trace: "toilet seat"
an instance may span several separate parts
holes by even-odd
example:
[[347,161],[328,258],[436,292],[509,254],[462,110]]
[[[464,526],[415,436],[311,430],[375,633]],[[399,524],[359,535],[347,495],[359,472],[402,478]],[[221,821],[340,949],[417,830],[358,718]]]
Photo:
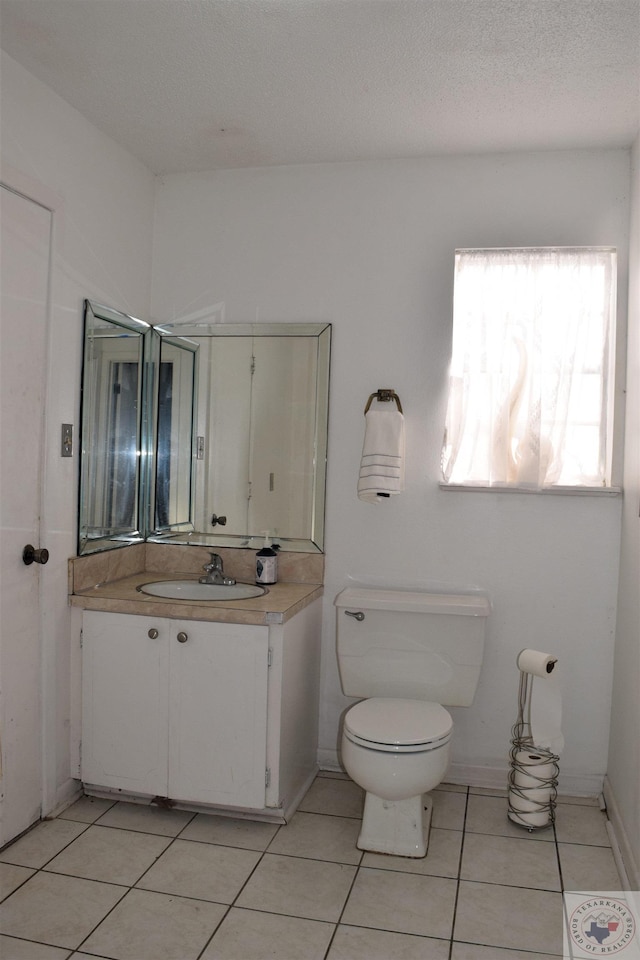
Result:
[[369,749],[392,753],[414,753],[434,750],[446,744],[451,736],[453,721],[450,715],[440,704],[424,701],[389,698],[373,698],[359,702],[349,709],[344,720],[344,734],[353,743]]

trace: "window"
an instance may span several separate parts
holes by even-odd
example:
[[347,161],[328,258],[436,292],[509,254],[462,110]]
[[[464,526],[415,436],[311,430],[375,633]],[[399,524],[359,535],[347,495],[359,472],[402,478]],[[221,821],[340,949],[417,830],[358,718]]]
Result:
[[611,436],[616,277],[616,252],[610,248],[518,248],[510,249],[468,249],[455,251],[453,343],[449,398],[442,465],[444,483],[471,486],[509,486],[538,489],[568,486],[605,487],[610,485]]

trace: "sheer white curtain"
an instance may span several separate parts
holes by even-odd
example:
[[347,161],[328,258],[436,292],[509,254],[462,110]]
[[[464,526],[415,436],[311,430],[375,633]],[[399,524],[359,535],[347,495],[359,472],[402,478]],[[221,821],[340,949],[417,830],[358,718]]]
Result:
[[602,486],[609,483],[607,441],[609,371],[613,341],[615,309],[615,251],[610,248],[517,248],[456,251],[455,268],[453,343],[449,399],[443,456],[443,477],[447,483],[486,486],[513,485],[536,488],[558,485]]

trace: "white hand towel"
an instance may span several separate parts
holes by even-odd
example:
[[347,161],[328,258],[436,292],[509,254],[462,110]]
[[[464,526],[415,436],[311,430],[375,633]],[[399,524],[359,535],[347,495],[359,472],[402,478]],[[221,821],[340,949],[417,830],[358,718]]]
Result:
[[358,497],[366,502],[377,503],[403,491],[404,487],[404,460],[405,450],[404,417],[399,411],[369,410],[365,416],[365,432],[358,484]]

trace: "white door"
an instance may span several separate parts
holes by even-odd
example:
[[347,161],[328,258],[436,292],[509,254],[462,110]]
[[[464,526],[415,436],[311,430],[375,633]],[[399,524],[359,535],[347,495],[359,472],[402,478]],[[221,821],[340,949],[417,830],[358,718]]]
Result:
[[0,789],[0,847],[31,825],[40,817],[42,799],[41,590],[42,564],[24,565],[23,550],[28,543],[40,549],[40,519],[42,496],[44,397],[45,393],[51,211],[3,186],[0,190],[1,256],[0,293]]
[[250,808],[263,808],[265,803],[266,743],[268,658],[268,627],[193,621],[173,621],[170,642],[170,674],[169,795],[172,799]]
[[112,788],[154,796],[167,796],[168,728],[168,647],[173,621],[159,618],[85,611],[83,617],[82,661],[83,687],[81,778],[85,784]]

